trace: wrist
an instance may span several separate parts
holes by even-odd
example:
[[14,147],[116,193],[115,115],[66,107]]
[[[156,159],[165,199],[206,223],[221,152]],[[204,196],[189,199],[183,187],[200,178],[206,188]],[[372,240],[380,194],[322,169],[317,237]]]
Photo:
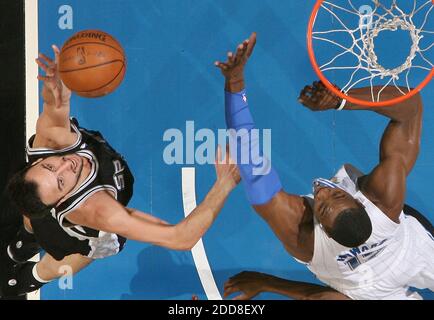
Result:
[[224,193],[225,196],[228,196],[230,193],[235,187],[236,186],[232,179],[228,179],[222,178],[218,178],[215,183],[214,186],[217,190],[219,190]]
[[347,103],[347,100],[346,100],[339,98],[336,103],[334,109],[338,111],[342,111],[345,107]]
[[263,276],[260,282],[261,293],[262,292],[275,292],[278,285],[276,282],[277,279],[276,278],[272,276],[267,274],[263,274]]
[[225,87],[226,91],[233,93],[236,93],[242,91],[245,87],[244,77],[243,75],[239,75],[237,76],[233,76],[226,78],[226,82]]

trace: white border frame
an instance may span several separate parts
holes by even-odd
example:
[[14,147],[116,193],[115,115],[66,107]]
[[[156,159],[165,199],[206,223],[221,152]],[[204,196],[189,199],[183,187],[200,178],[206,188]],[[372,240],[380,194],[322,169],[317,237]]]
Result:
[[[38,0],[23,0],[24,4],[25,24],[25,60],[26,101],[26,143],[31,136],[35,133],[37,120],[39,115],[39,84],[37,78],[38,72],[38,68],[35,60],[38,55]],[[27,300],[40,300],[40,290],[39,290],[27,295]],[[38,254],[31,260],[36,262],[40,260],[40,256]]]

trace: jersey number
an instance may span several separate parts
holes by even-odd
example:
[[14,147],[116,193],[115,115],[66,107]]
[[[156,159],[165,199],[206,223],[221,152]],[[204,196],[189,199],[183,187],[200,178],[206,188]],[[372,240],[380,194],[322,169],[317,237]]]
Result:
[[125,181],[123,173],[124,169],[124,168],[119,160],[114,160],[116,161],[113,161],[115,172],[113,176],[113,179],[115,184],[118,191],[120,191],[124,190],[125,186]]

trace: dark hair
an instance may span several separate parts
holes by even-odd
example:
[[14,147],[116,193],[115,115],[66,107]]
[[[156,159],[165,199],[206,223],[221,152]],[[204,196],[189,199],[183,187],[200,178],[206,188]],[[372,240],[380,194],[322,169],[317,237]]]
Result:
[[54,205],[50,206],[45,204],[41,201],[39,193],[37,184],[33,181],[26,181],[25,177],[28,171],[31,167],[33,166],[29,165],[14,175],[9,182],[7,188],[7,192],[10,199],[15,206],[19,211],[22,214],[29,218],[33,219],[42,218],[49,214]]
[[347,209],[341,212],[336,219],[332,229],[330,235],[335,241],[344,246],[350,248],[358,247],[359,246],[366,242],[371,235],[372,231],[372,226],[371,221],[365,209],[363,208],[350,208],[352,209]]

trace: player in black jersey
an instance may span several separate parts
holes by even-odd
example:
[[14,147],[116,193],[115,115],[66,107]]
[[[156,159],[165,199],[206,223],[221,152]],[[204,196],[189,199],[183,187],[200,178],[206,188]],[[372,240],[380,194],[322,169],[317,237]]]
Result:
[[[70,101],[71,93],[61,82],[57,69],[59,49],[53,45],[55,61],[42,54],[36,59],[39,66],[46,75],[37,77],[44,82],[43,92],[44,108],[37,122],[36,133],[29,141],[27,148],[29,165],[12,179],[8,187],[11,198],[24,216],[24,226],[6,251],[11,265],[6,283],[0,283],[0,296],[23,294],[38,289],[45,283],[60,277],[59,268],[67,264],[75,274],[94,260],[116,254],[122,250],[126,238],[157,245],[176,250],[190,250],[209,228],[217,216],[230,192],[235,188],[240,179],[236,165],[228,158],[222,159],[220,148],[216,160],[217,180],[203,202],[186,218],[176,225],[171,225],[157,218],[134,209],[126,208],[132,196],[134,179],[124,158],[108,144],[100,133],[81,128],[75,119],[70,119]],[[38,243],[46,252],[40,263],[27,262],[39,249]]]

